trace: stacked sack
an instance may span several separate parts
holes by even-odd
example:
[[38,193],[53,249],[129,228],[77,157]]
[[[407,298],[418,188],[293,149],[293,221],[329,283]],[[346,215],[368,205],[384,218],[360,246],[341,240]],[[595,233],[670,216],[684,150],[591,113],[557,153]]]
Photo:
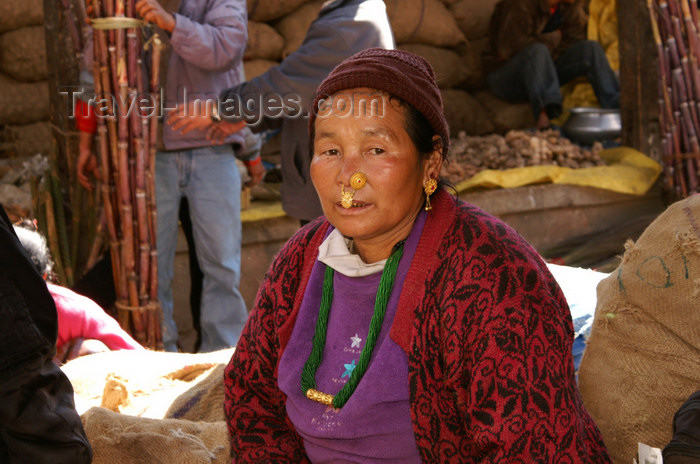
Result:
[[597,303],[592,330],[579,369],[579,386],[586,407],[598,425],[614,462],[629,463],[637,456],[638,442],[662,449],[673,438],[673,414],[700,385],[700,197],[696,194],[673,204],[648,227],[635,243],[628,242],[620,266],[597,286]]
[[[454,137],[462,130],[470,135],[482,135],[535,126],[529,104],[508,104],[498,99],[486,90],[481,58],[488,47],[488,27],[490,18],[497,0],[385,0],[387,12],[398,47],[422,56],[430,62],[436,73],[438,84],[442,92],[446,116]],[[249,36],[244,62],[247,79],[263,73],[299,47],[311,23],[317,16],[323,0],[282,0],[276,1],[250,0],[248,4]]]
[[0,4],[0,89],[0,157],[21,157],[30,156],[40,153],[47,155],[51,149],[51,129],[49,123],[49,95],[48,76],[43,19],[43,2],[39,0],[3,0]]

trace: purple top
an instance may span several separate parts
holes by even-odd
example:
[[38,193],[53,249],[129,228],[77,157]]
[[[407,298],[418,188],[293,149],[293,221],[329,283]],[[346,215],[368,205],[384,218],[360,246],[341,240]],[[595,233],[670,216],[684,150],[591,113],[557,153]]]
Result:
[[[298,433],[302,436],[308,456],[315,463],[347,462],[360,463],[394,462],[411,463],[421,462],[415,441],[409,405],[408,368],[406,353],[389,337],[403,283],[415,252],[426,217],[425,212],[421,211],[406,242],[386,312],[385,319],[367,370],[345,406],[337,410],[306,398],[300,387],[301,371],[311,351],[313,336],[320,306],[323,278],[326,265],[318,261],[314,265],[292,334],[279,363],[279,387],[287,397],[287,412]],[[323,359],[316,373],[317,389],[325,393],[336,394],[348,380],[364,346],[374,309],[374,301],[381,276],[380,272],[365,277],[348,277],[336,271],[334,278],[334,297],[330,312]]]

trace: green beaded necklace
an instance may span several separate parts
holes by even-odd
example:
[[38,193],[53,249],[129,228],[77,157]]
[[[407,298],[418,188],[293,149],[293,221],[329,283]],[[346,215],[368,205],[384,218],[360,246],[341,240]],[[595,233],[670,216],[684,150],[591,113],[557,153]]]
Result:
[[335,396],[316,390],[315,373],[321,362],[326,340],[326,336],[329,313],[333,297],[333,282],[334,270],[329,266],[325,270],[320,309],[313,339],[312,350],[304,366],[301,376],[301,390],[310,399],[340,409],[347,401],[354,391],[367,368],[383,323],[388,301],[395,279],[399,262],[403,253],[403,240],[396,245],[383,270],[375,301],[374,312],[371,320],[366,343],[360,355],[358,363],[352,372],[348,381]]

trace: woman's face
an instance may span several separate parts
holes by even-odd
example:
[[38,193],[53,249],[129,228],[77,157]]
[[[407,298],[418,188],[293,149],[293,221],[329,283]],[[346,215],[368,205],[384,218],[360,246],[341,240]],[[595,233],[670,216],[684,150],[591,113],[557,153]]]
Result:
[[[366,262],[374,262],[388,257],[395,243],[407,237],[424,201],[423,185],[430,178],[438,179],[441,163],[441,154],[437,150],[427,159],[421,158],[405,128],[403,108],[388,96],[372,89],[360,88],[340,92],[332,97],[332,104],[318,114],[315,123],[314,153],[311,165],[311,176],[327,218],[344,236],[353,238],[357,251]],[[366,175],[366,185],[354,192],[352,208],[344,208],[341,203],[342,186],[346,191],[351,191],[350,178],[356,171]]]

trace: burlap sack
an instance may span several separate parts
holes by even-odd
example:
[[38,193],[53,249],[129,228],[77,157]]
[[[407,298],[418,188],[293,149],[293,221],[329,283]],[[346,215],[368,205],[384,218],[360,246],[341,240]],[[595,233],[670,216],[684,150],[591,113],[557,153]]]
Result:
[[285,40],[273,27],[265,23],[253,21],[248,21],[248,40],[244,56],[244,60],[259,59],[275,60],[278,61],[282,58],[282,52],[284,48]]
[[173,419],[151,419],[120,414],[101,408],[92,408],[80,416],[93,451],[93,464],[134,464],[138,463],[151,464],[208,464],[217,463],[224,464],[230,462],[230,447],[226,423],[222,421],[216,422],[197,422]]
[[277,0],[273,1],[267,0],[249,0],[247,3],[248,16],[249,20],[262,22],[266,22],[280,18],[299,8],[303,4],[309,0]]
[[486,78],[486,74],[483,63],[483,58],[484,54],[490,51],[490,42],[487,36],[482,38],[468,41],[469,47],[467,48],[461,47],[465,50],[460,53],[464,61],[470,70],[470,74],[473,78],[465,82],[465,88],[472,90],[480,89],[487,87]]
[[449,6],[449,11],[452,13],[459,28],[464,33],[468,40],[475,40],[487,36],[489,28],[490,19],[494,10],[495,5],[499,0],[459,0]]
[[494,94],[489,91],[480,91],[474,95],[487,111],[495,126],[495,131],[502,134],[514,129],[526,129],[535,127],[535,121],[531,106],[528,102],[516,103],[510,103],[497,98]]
[[278,65],[279,63],[275,61],[259,59],[247,61],[243,62],[245,75],[247,80],[251,79],[265,73],[269,69],[274,66]]
[[40,121],[45,121],[49,119],[49,99],[48,82],[44,81],[32,83],[23,83],[2,74],[0,74],[0,115],[0,125],[11,124],[19,125],[32,123]]
[[457,25],[454,18],[445,5],[438,0],[385,0],[387,14],[397,43],[419,43],[443,47],[453,47],[466,40],[464,35]]
[[311,24],[317,17],[321,7],[323,0],[315,0],[305,4],[279,21],[276,28],[284,39],[285,43],[282,55],[284,57],[297,50],[302,43]]
[[461,84],[469,77],[469,69],[463,59],[455,52],[449,49],[422,44],[401,44],[398,48],[405,50],[423,57],[430,63],[435,72],[438,86],[443,89],[458,87]]
[[579,370],[579,384],[585,405],[600,429],[611,456],[616,463],[629,464],[636,457],[638,441],[661,449],[671,440],[673,414],[700,384],[700,197],[695,195],[671,205],[648,227],[635,243],[628,242],[620,266],[597,286],[597,303],[593,327]]
[[22,27],[26,26],[43,24],[43,0],[2,0],[0,3],[0,33]]
[[454,137],[461,131],[465,131],[467,135],[484,135],[494,132],[494,125],[488,113],[478,101],[466,91],[454,89],[442,89],[441,92],[443,101],[444,111],[451,133]]
[[[176,400],[184,395],[200,381],[209,378],[213,371],[226,365],[230,359],[234,349],[229,349],[211,353],[195,354],[124,350],[100,353],[78,358],[61,367],[73,385],[76,397],[80,398],[81,412],[92,406],[100,406],[120,413],[152,418],[163,418]],[[219,406],[211,404],[206,406],[214,412]],[[223,393],[220,394],[220,407],[223,408]],[[200,407],[201,410],[207,411],[206,407]],[[214,398],[213,392],[209,397]]]
[[224,404],[224,371],[225,367],[222,363],[215,366],[197,379],[197,380],[189,389],[174,400],[165,415],[166,418],[181,419],[193,421],[205,421],[209,422],[224,421],[225,419],[223,404]]
[[12,157],[24,157],[33,156],[37,154],[48,156],[53,149],[52,144],[52,132],[50,124],[46,121],[17,126],[13,125],[6,125],[0,131],[0,151],[7,153]]
[[48,72],[46,56],[44,26],[40,25],[20,28],[0,35],[0,71],[19,81],[32,82],[42,81],[48,79]]

